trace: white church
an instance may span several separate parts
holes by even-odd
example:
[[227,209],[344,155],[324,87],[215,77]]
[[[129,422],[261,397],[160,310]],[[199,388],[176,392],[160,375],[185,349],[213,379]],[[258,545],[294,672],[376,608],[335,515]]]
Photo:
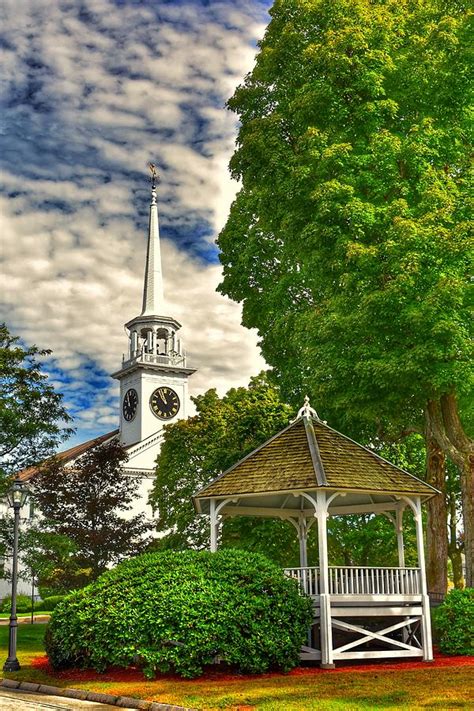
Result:
[[181,325],[174,317],[164,314],[164,299],[156,184],[156,176],[153,172],[149,218],[148,240],[141,314],[126,323],[125,328],[128,335],[128,356],[117,371],[111,375],[120,382],[120,421],[119,432],[110,433],[109,437],[118,436],[129,457],[125,470],[141,479],[141,497],[136,503],[142,512],[146,507],[154,473],[155,463],[162,443],[164,425],[187,417],[188,399],[188,379],[196,370],[187,366],[186,357],[181,340],[177,335]]
[[[124,469],[132,476],[141,478],[140,497],[136,502],[134,512],[148,510],[148,496],[152,486],[156,461],[163,439],[163,429],[165,425],[187,417],[188,401],[188,379],[196,370],[187,366],[185,353],[181,339],[177,335],[181,325],[174,317],[164,314],[164,299],[157,197],[156,174],[153,168],[147,249],[141,313],[125,324],[128,341],[127,355],[123,357],[121,367],[111,375],[120,382],[120,410],[119,429],[70,448],[57,456],[65,463],[72,464],[76,458],[99,443],[118,437],[129,457]],[[33,475],[35,469],[25,471],[25,479]]]

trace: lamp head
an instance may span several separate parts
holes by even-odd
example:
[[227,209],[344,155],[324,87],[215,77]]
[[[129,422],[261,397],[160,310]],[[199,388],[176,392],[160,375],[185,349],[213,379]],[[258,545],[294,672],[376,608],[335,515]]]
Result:
[[18,478],[16,478],[13,483],[7,495],[7,499],[10,506],[14,508],[21,508],[25,504],[28,492],[22,481]]

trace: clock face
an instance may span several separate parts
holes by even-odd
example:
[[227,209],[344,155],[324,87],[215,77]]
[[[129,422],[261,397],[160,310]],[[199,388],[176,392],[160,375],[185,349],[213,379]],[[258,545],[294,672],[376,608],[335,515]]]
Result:
[[126,421],[132,421],[136,414],[138,406],[138,394],[135,389],[131,388],[126,393],[123,400],[123,416]]
[[150,406],[154,415],[160,419],[169,420],[176,415],[180,408],[180,402],[177,393],[169,387],[164,386],[155,390],[150,397]]

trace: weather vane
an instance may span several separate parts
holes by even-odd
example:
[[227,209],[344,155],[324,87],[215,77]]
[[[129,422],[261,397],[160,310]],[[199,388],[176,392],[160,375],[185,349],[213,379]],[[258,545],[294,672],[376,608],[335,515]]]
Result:
[[152,187],[153,188],[155,188],[157,183],[159,179],[159,176],[156,167],[156,165],[152,163],[149,163],[149,168],[151,173]]

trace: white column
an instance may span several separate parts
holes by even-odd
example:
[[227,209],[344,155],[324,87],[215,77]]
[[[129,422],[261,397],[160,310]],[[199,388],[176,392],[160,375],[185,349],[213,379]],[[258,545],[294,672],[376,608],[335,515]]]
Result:
[[305,569],[308,565],[307,552],[307,532],[306,521],[303,515],[299,515],[298,526],[299,549],[300,553],[300,567]]
[[433,661],[432,641],[431,630],[430,603],[427,589],[423,531],[421,501],[417,496],[415,500],[415,518],[418,559],[418,563],[420,570],[420,579],[422,599],[422,633],[423,655],[424,661]]
[[[394,522],[397,539],[398,557],[398,562],[400,569],[405,567],[404,538],[403,535],[403,519],[404,505],[400,504],[396,510],[396,517]],[[409,633],[407,627],[403,627],[402,630],[402,638],[405,643],[407,643],[409,637]],[[400,573],[400,577],[404,574]],[[409,616],[404,619],[409,619]]]
[[217,552],[217,545],[218,523],[218,517],[216,513],[216,503],[214,499],[211,499],[210,504],[210,552]]
[[148,353],[151,353],[153,348],[153,334],[152,330],[151,330],[147,332],[146,345],[146,346]]
[[403,515],[404,507],[399,506],[396,511],[396,520],[395,525],[397,538],[398,558],[400,569],[405,567],[404,540],[403,535]]
[[334,668],[332,636],[331,611],[329,588],[328,553],[327,534],[327,496],[325,491],[317,490],[317,505],[316,514],[318,526],[319,567],[320,579],[320,624],[321,646],[321,668]]
[[131,336],[131,350],[130,357],[134,357],[137,355],[138,347],[138,335],[136,331],[132,331]]

